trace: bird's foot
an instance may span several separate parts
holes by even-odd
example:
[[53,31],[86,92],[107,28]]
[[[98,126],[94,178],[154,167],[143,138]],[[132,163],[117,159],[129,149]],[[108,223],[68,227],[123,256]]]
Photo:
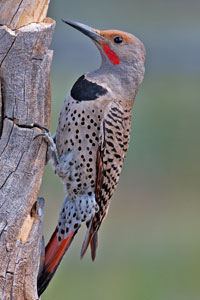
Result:
[[44,130],[47,132],[43,132],[35,136],[34,139],[38,138],[36,137],[41,137],[45,140],[48,145],[47,156],[46,161],[46,165],[51,158],[56,166],[59,162],[59,157],[57,152],[56,143],[56,135],[55,133],[52,137],[48,129],[44,127],[42,127],[40,128]]

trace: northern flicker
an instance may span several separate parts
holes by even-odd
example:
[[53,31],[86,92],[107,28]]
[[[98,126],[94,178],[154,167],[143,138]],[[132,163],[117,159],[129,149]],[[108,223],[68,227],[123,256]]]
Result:
[[116,30],[108,30],[102,31],[94,29],[81,23],[62,20],[67,24],[78,30],[92,39],[101,54],[102,62],[100,68],[94,71],[86,73],[77,80],[67,96],[60,114],[56,135],[52,139],[46,135],[49,145],[49,154],[52,159],[55,172],[63,181],[66,191],[66,195],[60,213],[57,227],[46,248],[44,268],[38,279],[38,291],[39,295],[44,291],[57,268],[63,256],[83,222],[87,224],[87,232],[82,247],[81,258],[85,253],[90,243],[92,260],[94,260],[98,241],[97,233],[102,222],[107,214],[111,198],[116,188],[129,143],[131,120],[131,112],[134,100],[144,75],[145,49],[141,41],[132,34]]

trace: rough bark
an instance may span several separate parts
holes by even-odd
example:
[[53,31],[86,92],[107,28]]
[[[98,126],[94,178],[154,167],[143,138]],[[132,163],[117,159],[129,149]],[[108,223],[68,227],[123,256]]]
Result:
[[47,144],[40,138],[33,138],[41,132],[40,126],[49,127],[51,98],[49,76],[52,57],[52,51],[48,50],[55,25],[53,20],[45,18],[48,6],[50,0],[1,0],[0,5],[0,121],[0,254],[0,299],[25,300],[37,300],[37,277],[40,260],[42,233],[43,200],[37,198],[45,162]]

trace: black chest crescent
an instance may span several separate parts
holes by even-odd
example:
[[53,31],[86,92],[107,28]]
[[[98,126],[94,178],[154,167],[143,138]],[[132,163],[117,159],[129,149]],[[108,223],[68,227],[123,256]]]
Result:
[[107,90],[101,86],[97,84],[86,79],[84,75],[82,75],[75,83],[71,90],[71,94],[72,98],[78,101],[88,101],[95,100],[99,97],[105,95],[107,92]]

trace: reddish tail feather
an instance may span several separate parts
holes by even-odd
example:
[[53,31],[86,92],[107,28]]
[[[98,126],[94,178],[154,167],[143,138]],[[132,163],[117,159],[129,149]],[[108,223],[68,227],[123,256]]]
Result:
[[[76,231],[72,231],[66,239],[64,239],[60,242],[58,242],[57,233],[58,232],[57,227],[54,232],[45,249],[45,257],[44,264],[39,274],[37,283],[38,293],[39,296],[44,292],[52,278],[58,267],[65,253],[69,247],[74,237],[78,230],[78,228]],[[96,251],[98,244],[98,239],[97,232],[94,232],[92,228],[92,221],[91,221],[89,226],[87,232],[82,248],[81,254],[81,258],[83,257],[87,249],[89,244],[90,244],[91,250],[91,255],[93,262],[94,260],[96,255]]]
[[89,222],[91,223],[87,223],[88,228],[87,231],[84,241],[82,245],[81,253],[81,257],[82,259],[85,254],[90,243],[91,254],[91,257],[93,261],[95,260],[97,247],[98,247],[98,235],[97,231],[94,230],[93,225],[93,219]]
[[72,231],[68,237],[68,238],[64,239],[60,242],[58,242],[57,235],[57,227],[53,234],[45,249],[45,260],[44,265],[38,277],[38,295],[40,296],[44,291],[47,287],[54,274],[62,259],[62,258],[69,247],[77,231]]

